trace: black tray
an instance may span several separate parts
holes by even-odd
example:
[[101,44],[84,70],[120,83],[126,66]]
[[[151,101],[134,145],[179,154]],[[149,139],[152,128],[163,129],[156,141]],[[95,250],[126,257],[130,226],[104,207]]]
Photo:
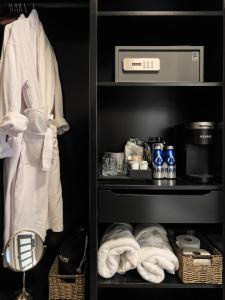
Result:
[[128,176],[133,179],[140,179],[151,180],[152,178],[152,171],[151,169],[145,170],[136,170],[128,169]]

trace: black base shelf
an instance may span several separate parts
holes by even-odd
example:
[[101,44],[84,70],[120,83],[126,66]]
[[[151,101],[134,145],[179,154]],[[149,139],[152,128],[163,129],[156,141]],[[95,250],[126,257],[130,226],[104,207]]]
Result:
[[101,288],[154,288],[158,289],[167,288],[184,288],[188,289],[193,288],[195,289],[222,288],[222,285],[208,284],[186,284],[182,283],[182,282],[177,275],[166,274],[165,279],[162,283],[157,284],[148,282],[146,281],[134,270],[127,273],[123,275],[116,274],[113,278],[107,279],[101,278],[99,275],[98,280],[98,287]]

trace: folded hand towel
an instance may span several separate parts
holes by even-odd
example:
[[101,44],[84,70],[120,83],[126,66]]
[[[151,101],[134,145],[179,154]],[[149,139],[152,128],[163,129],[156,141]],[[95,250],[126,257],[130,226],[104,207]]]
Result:
[[173,275],[179,267],[179,263],[177,258],[173,252],[168,240],[166,230],[160,225],[143,224],[139,225],[135,228],[135,237],[140,246],[139,255],[138,253],[139,259],[137,270],[142,277],[146,280],[150,282],[159,283],[163,281],[165,276],[164,271],[165,270]]
[[132,233],[133,229],[130,224],[122,223],[113,224],[108,228],[103,236],[100,247],[98,253],[98,271],[99,275],[105,278],[111,278],[116,272],[122,274],[129,270],[137,267],[138,259],[138,251],[140,248]]

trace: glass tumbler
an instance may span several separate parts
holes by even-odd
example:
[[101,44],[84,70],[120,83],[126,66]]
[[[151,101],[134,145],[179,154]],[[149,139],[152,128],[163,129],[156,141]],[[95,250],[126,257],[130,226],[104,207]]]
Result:
[[117,160],[114,158],[109,157],[105,156],[103,156],[102,161],[102,175],[105,176],[116,176],[117,174]]

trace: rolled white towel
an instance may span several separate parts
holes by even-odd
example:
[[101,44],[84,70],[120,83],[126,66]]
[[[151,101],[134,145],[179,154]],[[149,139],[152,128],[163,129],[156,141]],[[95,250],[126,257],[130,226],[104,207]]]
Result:
[[164,270],[172,274],[179,268],[179,263],[177,258],[173,252],[168,240],[166,231],[161,225],[155,224],[143,224],[137,226],[135,230],[135,237],[140,246],[139,254],[139,260],[137,270],[142,277],[146,280],[150,282],[159,283],[163,281],[165,277]]
[[98,251],[98,271],[99,275],[105,278],[110,278],[117,273],[123,274],[129,270],[137,268],[138,258],[138,252],[140,248],[138,244],[133,235],[133,228],[130,224],[122,223],[117,223],[111,225],[107,230],[103,236],[100,247]]

